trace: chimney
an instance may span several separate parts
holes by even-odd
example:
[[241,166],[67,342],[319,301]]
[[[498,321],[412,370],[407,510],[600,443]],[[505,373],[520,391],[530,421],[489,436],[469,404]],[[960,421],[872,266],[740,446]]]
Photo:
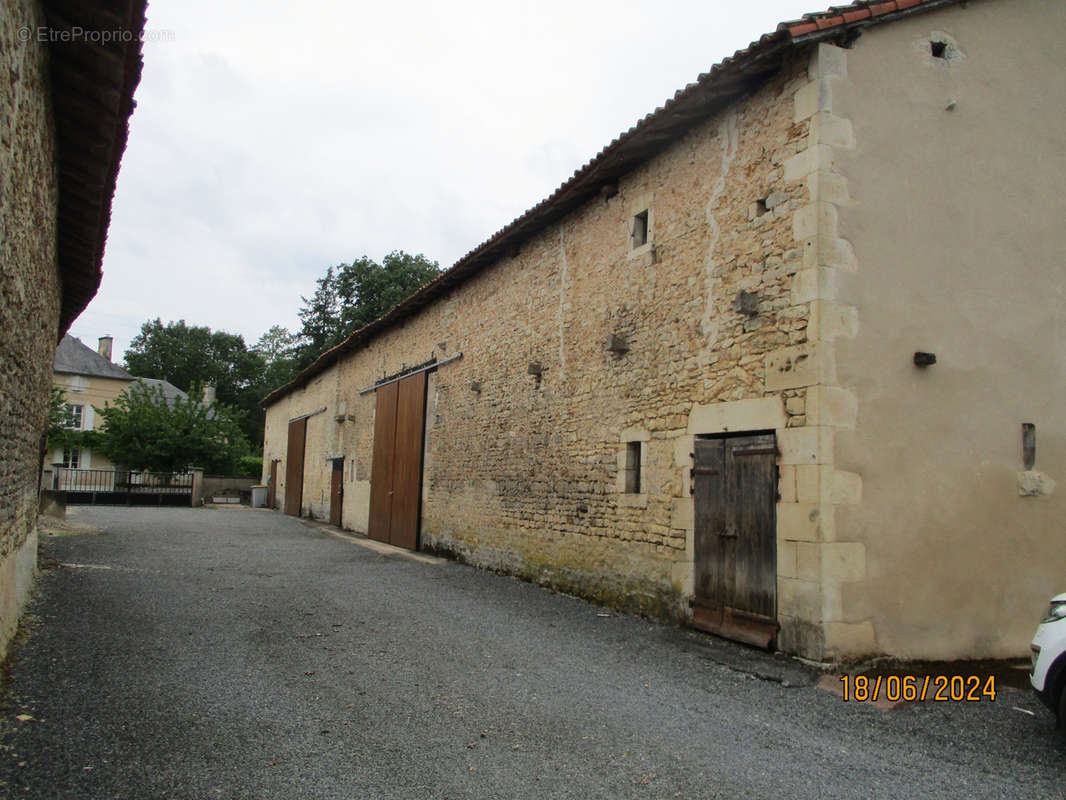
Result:
[[215,402],[216,398],[216,389],[213,385],[205,384],[203,388],[203,406],[209,406]]
[[104,335],[98,339],[98,354],[110,362],[112,359],[112,353],[113,337],[110,335]]

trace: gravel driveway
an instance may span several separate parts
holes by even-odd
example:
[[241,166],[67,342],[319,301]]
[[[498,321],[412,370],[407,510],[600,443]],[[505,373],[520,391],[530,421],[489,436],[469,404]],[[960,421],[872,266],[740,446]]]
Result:
[[46,568],[3,692],[0,764],[0,793],[7,797],[207,800],[211,798],[442,798],[967,797],[1062,797],[1066,746],[1045,709],[1026,691],[1002,688],[996,703],[921,703],[888,712],[850,703],[813,685],[817,677],[803,666],[705,636],[613,613],[526,583],[422,556],[389,555],[273,512],[245,510],[78,508],[70,518],[99,532],[43,538]]

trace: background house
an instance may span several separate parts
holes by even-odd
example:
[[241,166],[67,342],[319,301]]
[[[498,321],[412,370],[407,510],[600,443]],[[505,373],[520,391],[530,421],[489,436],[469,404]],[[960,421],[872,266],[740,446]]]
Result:
[[[126,371],[111,361],[112,337],[101,337],[96,352],[76,338],[66,334],[55,351],[53,384],[63,390],[68,412],[68,427],[80,430],[93,430],[98,426],[94,407],[102,407],[114,401],[136,379]],[[45,466],[58,465],[72,469],[109,468],[113,466],[102,454],[95,454],[86,449],[62,450],[52,451],[45,461]]]
[[[100,337],[97,350],[92,350],[77,338],[68,334],[63,337],[55,352],[53,384],[63,390],[68,412],[68,427],[80,430],[97,430],[100,424],[94,409],[113,404],[122,392],[130,391],[139,382],[151,389],[157,387],[161,389],[169,405],[173,405],[176,398],[188,399],[188,395],[165,379],[138,378],[112,362],[112,336]],[[47,474],[52,466],[58,465],[67,469],[111,469],[115,466],[102,454],[86,448],[72,449],[55,449],[46,456],[44,486],[52,486]]]
[[[38,486],[55,345],[97,291],[114,189],[141,67],[140,57],[145,5],[144,1],[82,2],[24,0],[0,5],[0,201],[0,385],[0,613],[0,654],[5,652],[33,580],[36,562]],[[123,41],[93,42],[75,39],[72,30],[129,30],[132,35]],[[45,42],[23,34],[47,28],[68,34]]]
[[613,142],[557,190],[380,320],[355,333],[265,400],[264,474],[287,513],[327,518],[386,542],[436,551],[628,609],[822,660],[888,654],[912,659],[1025,656],[1034,619],[1066,577],[1066,497],[1054,487],[1066,474],[1066,366],[1062,220],[1066,205],[1056,183],[1065,171],[1066,3],[1035,0],[891,0],[853,4],[788,23],[717,65]]

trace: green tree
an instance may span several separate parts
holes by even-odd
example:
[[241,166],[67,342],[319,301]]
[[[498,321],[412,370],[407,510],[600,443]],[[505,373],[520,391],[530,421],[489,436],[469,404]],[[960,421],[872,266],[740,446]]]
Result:
[[263,334],[250,350],[264,360],[265,367],[252,389],[257,404],[268,392],[290,381],[304,364],[300,361],[300,337],[281,326],[275,325]]
[[249,349],[263,359],[264,363],[269,366],[278,361],[290,358],[295,355],[299,341],[299,337],[280,325],[274,325],[268,331],[261,335],[260,339]]
[[195,383],[215,385],[217,400],[224,405],[233,406],[241,411],[242,427],[247,439],[258,444],[261,440],[265,415],[257,405],[263,394],[258,391],[265,365],[262,355],[247,348],[242,336],[222,331],[213,331],[207,326],[190,326],[183,320],[164,324],[157,318],[143,324],[140,333],[132,341],[124,356],[126,369],[137,377],[166,379],[183,391],[190,392]]
[[69,430],[66,426],[68,418],[68,408],[64,391],[60,388],[53,385],[50,392],[48,423],[46,434],[47,445],[49,449],[53,449],[66,446]]
[[409,296],[439,275],[441,271],[437,262],[429,260],[422,255],[411,255],[401,251],[393,251],[383,258],[381,265],[365,256],[348,265],[338,267],[337,282],[342,326],[346,335],[383,316]]
[[304,304],[298,312],[302,325],[295,361],[300,370],[356,330],[382,316],[441,273],[438,264],[422,255],[411,255],[401,251],[392,251],[379,264],[365,255],[351,263],[328,267],[324,276],[316,280],[316,289],[311,298],[300,297]]
[[302,324],[300,335],[301,343],[299,351],[299,360],[304,364],[308,363],[341,339],[340,303],[335,268],[330,266],[323,277],[316,280],[316,288],[311,298],[301,297],[303,304],[298,313]]
[[71,421],[70,408],[64,391],[59,387],[53,385],[50,392],[48,422],[46,433],[46,449],[76,449],[86,447],[92,447],[94,435],[92,431],[81,430],[70,426]]
[[237,420],[240,414],[232,408],[217,402],[205,407],[196,396],[185,399],[179,396],[169,405],[161,387],[138,382],[129,386],[115,401],[95,410],[104,422],[96,433],[94,447],[115,463],[127,468],[169,472],[181,471],[190,466],[200,466],[210,473],[234,474],[239,471],[242,458],[250,454],[250,447]]

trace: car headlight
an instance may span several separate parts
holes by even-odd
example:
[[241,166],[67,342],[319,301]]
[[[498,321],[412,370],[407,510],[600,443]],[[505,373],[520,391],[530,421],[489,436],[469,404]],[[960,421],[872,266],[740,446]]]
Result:
[[1066,601],[1061,601],[1057,602],[1052,602],[1041,621],[1041,624],[1066,619]]

